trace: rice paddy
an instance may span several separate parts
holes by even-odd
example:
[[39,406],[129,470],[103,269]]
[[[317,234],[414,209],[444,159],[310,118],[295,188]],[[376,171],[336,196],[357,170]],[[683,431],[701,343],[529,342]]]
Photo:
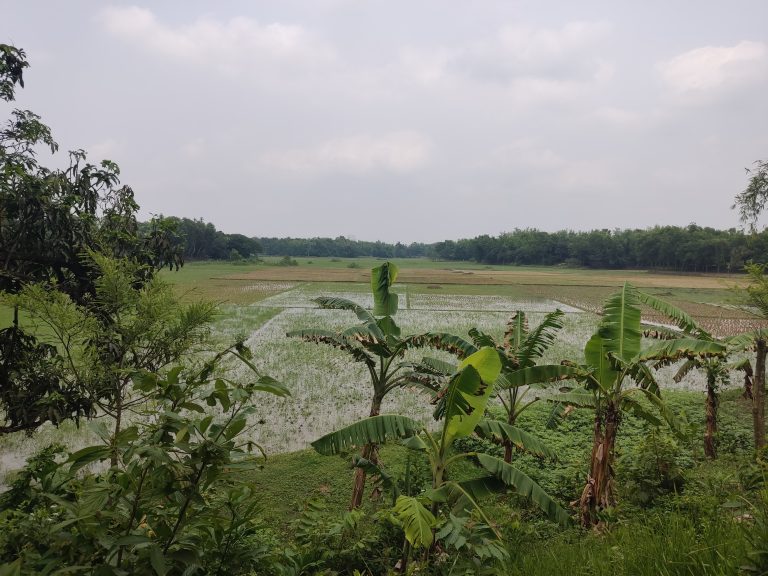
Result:
[[[304,328],[342,329],[358,323],[354,313],[319,309],[312,299],[322,295],[348,298],[370,309],[372,302],[365,270],[315,267],[310,271],[311,281],[299,280],[294,267],[252,271],[243,266],[191,264],[176,276],[165,275],[177,285],[182,298],[210,298],[222,303],[221,312],[213,328],[217,341],[224,342],[243,335],[253,350],[257,367],[287,385],[293,395],[287,399],[264,395],[259,401],[259,413],[251,418],[250,437],[270,454],[305,449],[313,439],[368,414],[371,392],[367,371],[362,364],[351,362],[346,352],[285,337],[288,331]],[[548,350],[545,362],[582,361],[584,344],[596,327],[602,302],[615,288],[600,283],[609,277],[614,285],[620,285],[622,279],[615,271],[602,274],[533,270],[525,276],[549,274],[550,284],[505,283],[501,284],[446,283],[444,278],[457,276],[455,272],[436,269],[403,268],[395,291],[401,295],[396,319],[404,335],[432,331],[442,331],[464,336],[474,327],[500,338],[510,315],[519,309],[527,313],[531,327],[537,325],[546,313],[558,309],[566,312],[563,329],[554,345]],[[695,316],[706,327],[719,334],[730,334],[756,327],[756,320],[730,303],[733,294],[725,288],[678,286],[693,283],[688,277],[664,276],[669,279],[669,288],[651,288]],[[87,428],[68,424],[59,429],[45,427],[34,436],[8,435],[0,441],[0,483],[7,472],[18,467],[30,453],[55,441],[77,449],[93,439]],[[432,408],[424,392],[407,388],[393,392],[386,400],[382,411],[405,414],[430,425]],[[667,367],[657,375],[662,386],[704,390],[704,375],[694,372],[678,385],[671,380],[676,367]],[[416,360],[435,352],[417,350],[409,352],[409,359]],[[474,270],[472,274],[460,274],[474,277],[496,271]],[[355,283],[337,281],[352,275],[360,281]],[[740,385],[739,376],[733,375],[732,386]]]

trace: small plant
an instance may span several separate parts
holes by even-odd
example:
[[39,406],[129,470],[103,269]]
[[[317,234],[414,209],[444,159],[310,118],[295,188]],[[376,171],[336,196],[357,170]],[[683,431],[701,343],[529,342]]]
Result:
[[624,490],[630,500],[642,506],[647,506],[653,503],[656,498],[667,493],[681,493],[685,483],[685,478],[681,461],[681,452],[677,443],[669,434],[657,429],[651,429],[635,448],[620,459],[619,464],[620,474]]
[[293,258],[290,256],[286,255],[281,258],[277,263],[277,265],[282,266],[297,266],[299,265],[298,261]]

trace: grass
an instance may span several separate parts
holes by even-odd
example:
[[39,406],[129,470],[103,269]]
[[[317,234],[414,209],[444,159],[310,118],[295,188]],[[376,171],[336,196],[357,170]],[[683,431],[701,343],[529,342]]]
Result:
[[[252,418],[252,439],[264,445],[270,455],[263,469],[250,478],[262,502],[265,517],[278,519],[275,527],[286,539],[291,537],[292,524],[310,498],[323,497],[335,515],[346,509],[351,489],[352,473],[347,459],[323,457],[306,448],[314,438],[366,415],[370,398],[368,378],[363,366],[349,362],[344,352],[284,337],[286,331],[304,327],[343,328],[358,322],[352,313],[317,310],[311,300],[314,296],[338,294],[370,306],[368,269],[381,260],[298,258],[298,267],[284,267],[267,264],[189,263],[180,272],[162,272],[184,299],[205,298],[223,302],[213,328],[216,338],[226,342],[238,335],[248,335],[258,368],[286,383],[294,393],[290,399],[260,398],[259,413]],[[689,478],[680,494],[662,493],[648,510],[626,493],[605,534],[586,534],[576,529],[561,531],[516,497],[503,496],[484,502],[505,529],[513,556],[510,574],[733,574],[746,547],[741,528],[721,509],[723,502],[751,495],[741,480],[742,470],[750,468],[751,430],[747,404],[740,396],[738,377],[733,377],[733,390],[725,391],[721,405],[721,460],[712,464],[701,459],[701,422],[703,418],[703,377],[696,373],[682,384],[690,391],[665,391],[666,399],[678,413],[684,412],[694,427],[690,440],[678,443],[675,457]],[[405,334],[431,330],[465,334],[474,326],[499,338],[512,311],[526,309],[531,326],[538,324],[546,311],[568,305],[564,328],[544,361],[581,360],[584,343],[594,329],[603,300],[626,278],[675,303],[706,324],[731,333],[750,326],[745,315],[727,307],[733,294],[723,286],[728,277],[668,275],[629,271],[595,271],[525,267],[486,267],[476,264],[404,260],[396,291],[402,295],[397,320]],[[542,401],[521,416],[520,425],[544,438],[561,456],[557,463],[545,463],[521,454],[516,462],[567,507],[583,486],[590,446],[591,414],[577,411],[553,430],[544,426],[552,409]],[[29,453],[52,441],[62,441],[77,449],[89,440],[89,434],[67,424],[58,430],[48,426],[33,438],[10,434],[0,440],[5,469],[19,465]],[[639,457],[637,448],[651,432],[638,421],[628,417],[622,424],[617,469],[623,479]],[[404,389],[390,396],[383,410],[410,415],[430,425],[432,408],[423,394]],[[395,475],[402,473],[407,455],[401,447],[385,447],[381,457]],[[669,388],[671,368],[659,375],[663,387]],[[10,324],[10,310],[0,308],[0,320]],[[381,504],[366,502],[369,512]],[[361,269],[349,268],[350,262],[359,263]]]
[[[576,574],[581,575],[736,575],[746,556],[745,526],[738,520],[746,510],[722,507],[731,502],[754,496],[742,481],[743,471],[751,468],[751,423],[744,418],[746,405],[736,390],[722,395],[721,444],[724,457],[712,463],[702,458],[700,424],[704,416],[703,394],[688,392],[667,392],[667,401],[679,412],[685,412],[697,428],[686,441],[676,441],[672,461],[682,468],[686,481],[675,490],[661,488],[655,500],[649,504],[638,504],[631,489],[631,472],[638,457],[636,450],[651,429],[630,415],[623,420],[618,442],[619,456],[617,470],[622,489],[620,505],[600,532],[587,532],[575,527],[564,530],[547,521],[525,501],[506,495],[486,497],[481,503],[503,530],[512,558],[507,574],[524,575]],[[322,498],[330,515],[340,515],[346,508],[351,491],[352,475],[348,457],[323,457],[310,450],[272,456],[252,478],[267,516],[279,520],[274,529],[289,539],[294,522],[311,499]],[[542,402],[521,416],[520,426],[544,438],[560,455],[559,462],[542,462],[530,456],[518,454],[514,462],[568,508],[583,486],[591,442],[591,412],[579,410],[553,430],[545,426],[551,408]],[[386,446],[380,454],[390,473],[402,476],[407,452],[398,446]],[[454,473],[456,479],[478,475],[470,466]],[[386,503],[364,500],[364,509],[370,513]],[[480,449],[484,446],[467,444],[460,449]]]

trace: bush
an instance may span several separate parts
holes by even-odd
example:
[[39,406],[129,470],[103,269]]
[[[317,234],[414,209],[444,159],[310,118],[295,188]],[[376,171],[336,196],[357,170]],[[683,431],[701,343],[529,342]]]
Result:
[[630,451],[623,455],[619,460],[619,485],[629,501],[642,506],[649,506],[657,497],[670,492],[679,493],[683,488],[685,481],[683,466],[692,465],[692,458],[684,459],[681,455],[681,451],[676,441],[667,433],[657,429],[651,429],[649,433]]

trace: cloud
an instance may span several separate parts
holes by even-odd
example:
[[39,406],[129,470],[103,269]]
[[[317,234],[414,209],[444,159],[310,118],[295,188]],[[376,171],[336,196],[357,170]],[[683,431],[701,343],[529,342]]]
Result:
[[205,139],[201,137],[197,137],[184,143],[181,148],[182,155],[191,159],[199,159],[205,156],[206,150],[206,144]]
[[310,174],[336,172],[347,173],[364,173],[376,171],[403,173],[412,171],[423,165],[429,157],[430,143],[426,137],[416,132],[396,132],[375,137],[368,135],[362,135],[328,140],[313,147],[268,152],[260,157],[259,164],[266,168],[296,174]]
[[612,28],[610,24],[603,22],[570,22],[559,28],[503,27],[493,39],[468,46],[449,64],[455,72],[494,82],[509,82],[517,80],[535,80],[539,82],[588,81],[604,74],[607,66],[593,50]]
[[550,190],[571,192],[576,191],[597,190],[602,191],[609,190],[614,184],[613,177],[600,160],[588,160],[564,157],[546,145],[542,145],[528,139],[519,139],[499,147],[492,151],[486,164],[487,169],[495,168],[504,172],[515,174],[518,179],[533,182]]
[[150,10],[135,6],[106,8],[100,14],[99,19],[108,33],[116,37],[167,57],[194,62],[204,62],[215,66],[224,71],[236,72],[247,66],[265,60],[314,62],[333,58],[333,51],[313,37],[301,26],[278,23],[263,24],[246,17],[237,16],[223,22],[203,16],[188,24],[174,27],[160,22]]
[[120,150],[120,146],[117,140],[110,138],[98,141],[86,147],[90,161],[95,163],[103,159],[113,159]]
[[659,63],[657,67],[663,79],[673,92],[680,95],[688,95],[708,93],[739,88],[766,76],[768,65],[768,46],[763,42],[743,41],[733,46],[705,46],[682,53],[669,60]]

